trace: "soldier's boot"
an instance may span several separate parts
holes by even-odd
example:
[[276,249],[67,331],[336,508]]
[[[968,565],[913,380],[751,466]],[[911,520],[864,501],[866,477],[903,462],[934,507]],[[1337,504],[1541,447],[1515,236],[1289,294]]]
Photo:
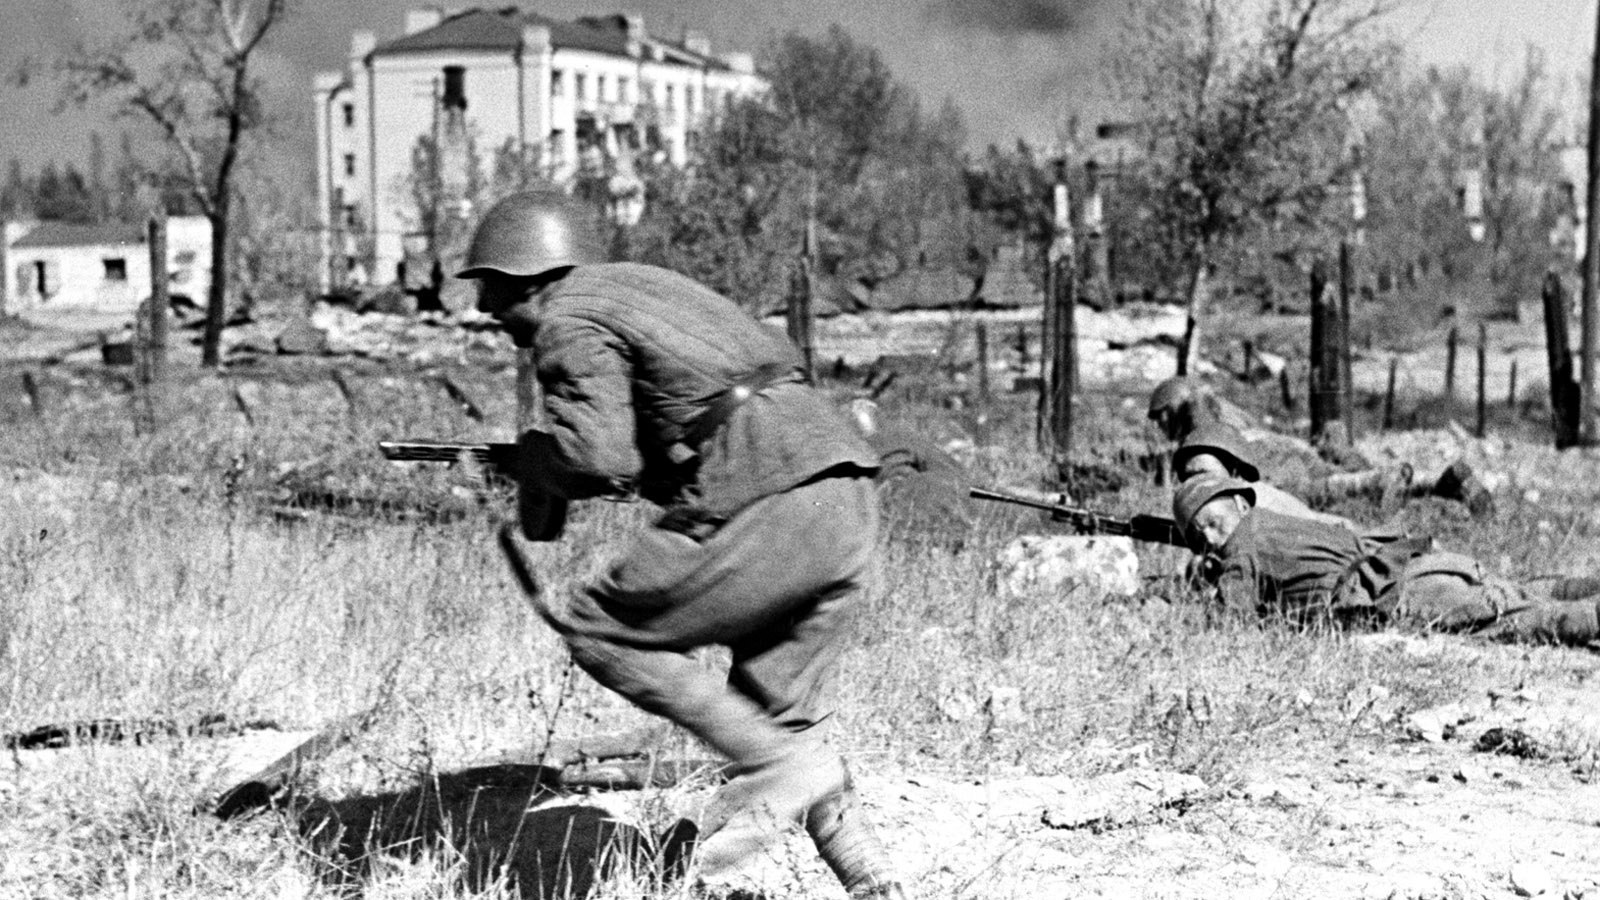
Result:
[[1600,596],[1600,576],[1580,576],[1561,579],[1552,586],[1551,593],[1553,599],[1561,601],[1577,601]]
[[893,876],[888,854],[867,817],[859,797],[847,776],[843,787],[819,801],[807,811],[805,825],[820,855],[837,877],[853,900],[906,900],[903,889]]
[[704,815],[696,855],[701,876],[715,876],[732,870],[776,840],[782,833],[806,820],[808,810],[845,788],[849,780],[842,760],[815,741],[796,736],[792,746],[780,755],[752,762],[735,762],[734,775],[715,793]]
[[1493,507],[1492,493],[1476,476],[1471,466],[1463,460],[1458,460],[1445,469],[1434,486],[1433,494],[1443,498],[1457,500],[1467,507],[1473,516],[1483,516],[1489,514]]

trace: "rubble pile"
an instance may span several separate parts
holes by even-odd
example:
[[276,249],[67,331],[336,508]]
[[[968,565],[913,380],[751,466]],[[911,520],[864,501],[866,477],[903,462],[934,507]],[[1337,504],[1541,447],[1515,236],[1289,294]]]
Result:
[[398,315],[380,312],[358,313],[350,308],[325,303],[316,305],[309,317],[245,323],[224,330],[224,351],[231,355],[267,354],[349,356],[382,361],[396,361],[417,364],[476,364],[511,360],[512,349],[491,319],[475,312],[451,313],[427,312],[414,315]]

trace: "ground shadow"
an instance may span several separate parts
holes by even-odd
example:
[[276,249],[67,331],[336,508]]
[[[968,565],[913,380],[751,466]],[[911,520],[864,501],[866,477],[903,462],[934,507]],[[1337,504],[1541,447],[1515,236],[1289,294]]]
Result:
[[293,805],[293,816],[315,859],[322,865],[324,879],[359,893],[372,873],[375,859],[397,856],[414,859],[441,853],[458,860],[464,888],[483,891],[502,880],[527,900],[588,897],[596,885],[620,870],[663,883],[681,878],[697,833],[693,823],[682,819],[661,835],[650,835],[612,818],[606,811],[558,788],[560,770],[530,765],[493,765],[440,775],[408,790],[329,801],[305,800]]

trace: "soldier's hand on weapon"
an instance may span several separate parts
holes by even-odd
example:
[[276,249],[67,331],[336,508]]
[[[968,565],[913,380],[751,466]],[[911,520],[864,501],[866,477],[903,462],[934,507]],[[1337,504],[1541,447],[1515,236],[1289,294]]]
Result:
[[551,493],[543,487],[540,473],[553,453],[553,437],[545,432],[530,429],[520,437],[517,444],[516,474],[519,520],[523,536],[531,541],[548,542],[556,540],[563,533],[567,512],[567,500]]

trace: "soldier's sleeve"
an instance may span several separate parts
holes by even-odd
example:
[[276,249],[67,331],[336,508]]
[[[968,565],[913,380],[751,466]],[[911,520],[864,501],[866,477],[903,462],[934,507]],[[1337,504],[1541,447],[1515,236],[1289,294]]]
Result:
[[581,320],[560,318],[541,323],[535,345],[538,379],[541,387],[549,437],[541,460],[531,460],[530,480],[539,488],[557,496],[575,499],[631,492],[643,465],[636,441],[635,412],[632,405],[632,379],[625,346],[617,335],[597,324]]
[[1257,614],[1263,588],[1260,576],[1251,560],[1230,560],[1225,563],[1217,580],[1217,595],[1224,610],[1230,614],[1242,616],[1253,616]]

